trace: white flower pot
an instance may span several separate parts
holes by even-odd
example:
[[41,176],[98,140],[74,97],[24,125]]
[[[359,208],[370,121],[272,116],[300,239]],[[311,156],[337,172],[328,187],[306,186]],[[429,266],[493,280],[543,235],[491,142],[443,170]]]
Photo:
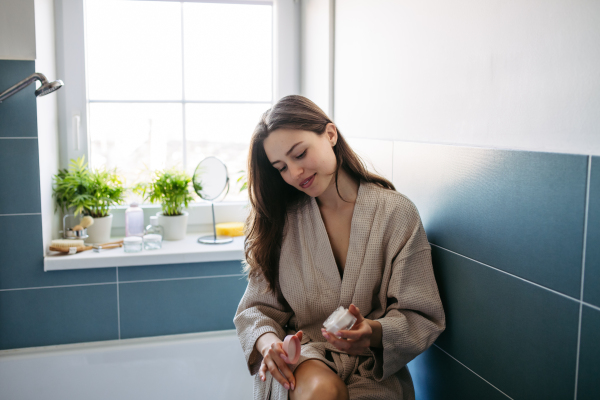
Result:
[[87,229],[88,238],[84,240],[88,244],[98,244],[110,242],[113,215],[109,215],[105,217],[94,218],[94,223],[90,226]]
[[162,214],[162,212],[157,213],[158,219],[158,224],[163,227],[164,233],[163,240],[180,240],[185,238],[186,234],[188,217],[188,213],[184,211],[183,215],[175,216],[166,216]]

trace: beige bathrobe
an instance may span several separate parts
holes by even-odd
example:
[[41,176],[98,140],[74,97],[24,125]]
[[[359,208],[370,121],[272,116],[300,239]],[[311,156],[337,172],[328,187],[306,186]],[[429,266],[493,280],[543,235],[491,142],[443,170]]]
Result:
[[[262,382],[257,373],[263,357],[254,347],[257,339],[266,332],[274,332],[280,339],[299,330],[303,331],[301,358],[291,370],[307,359],[319,359],[334,370],[347,385],[351,399],[414,399],[414,388],[406,364],[430,346],[445,328],[445,318],[431,264],[430,247],[417,210],[413,203],[402,194],[363,181],[360,185],[351,223],[350,240],[343,278],[340,277],[323,220],[315,198],[296,212],[290,212],[285,228],[280,259],[280,284],[282,292],[292,310],[287,313],[272,293],[264,294],[265,282],[258,279],[251,279],[237,310],[234,322],[250,372],[254,377],[254,399],[269,399],[283,400],[288,398],[287,390],[268,373],[266,382]],[[340,305],[346,308],[352,303],[356,305],[364,317],[381,322],[383,348],[371,348],[359,356],[351,356],[339,350],[325,340],[320,330],[325,319]]]

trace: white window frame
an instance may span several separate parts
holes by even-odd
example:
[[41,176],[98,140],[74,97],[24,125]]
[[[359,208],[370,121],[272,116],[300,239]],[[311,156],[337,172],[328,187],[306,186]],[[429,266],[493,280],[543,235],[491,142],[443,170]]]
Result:
[[[85,25],[84,12],[85,0],[55,0],[57,74],[66,84],[58,93],[58,111],[60,168],[67,168],[69,160],[84,156],[90,161],[90,148],[88,114],[88,97],[86,80]],[[274,102],[286,95],[300,93],[300,0],[159,0],[163,1],[238,4],[273,4],[273,89],[272,98]],[[238,210],[243,202],[230,202],[224,201],[219,204],[221,217],[217,216],[217,220],[240,220],[241,215]],[[189,208],[191,225],[204,225],[204,210],[191,210],[196,207],[205,208],[206,204],[194,203]],[[113,209],[113,234],[119,234],[122,227],[121,213],[126,206]],[[151,213],[155,209],[159,210],[160,206],[146,206]]]
[[[65,169],[70,159],[85,156],[89,161],[89,147],[87,109],[88,99],[86,81],[85,45],[84,0],[55,0],[57,64],[58,74],[66,84],[59,93],[60,166]],[[300,93],[300,5],[298,0],[182,0],[186,2],[221,3],[232,4],[273,4],[273,100],[276,101],[284,95]],[[181,2],[181,0],[159,0]]]

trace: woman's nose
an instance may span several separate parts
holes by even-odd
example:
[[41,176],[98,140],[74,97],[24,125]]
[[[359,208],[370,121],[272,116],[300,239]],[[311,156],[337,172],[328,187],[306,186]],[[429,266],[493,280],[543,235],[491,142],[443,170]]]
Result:
[[303,168],[299,165],[289,166],[292,176],[296,179],[301,178],[304,172]]

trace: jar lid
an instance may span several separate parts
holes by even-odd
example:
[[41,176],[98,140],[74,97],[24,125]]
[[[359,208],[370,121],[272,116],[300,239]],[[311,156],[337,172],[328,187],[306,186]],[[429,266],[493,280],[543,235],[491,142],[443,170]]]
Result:
[[130,236],[124,238],[124,243],[129,243],[131,244],[140,243],[142,242],[142,238],[138,236]]
[[132,207],[137,207],[139,206],[138,202],[133,202],[129,205]]
[[150,216],[150,224],[156,226],[158,225],[158,217],[156,216]]
[[145,240],[162,240],[162,236],[159,234],[147,234],[143,236],[144,241]]

